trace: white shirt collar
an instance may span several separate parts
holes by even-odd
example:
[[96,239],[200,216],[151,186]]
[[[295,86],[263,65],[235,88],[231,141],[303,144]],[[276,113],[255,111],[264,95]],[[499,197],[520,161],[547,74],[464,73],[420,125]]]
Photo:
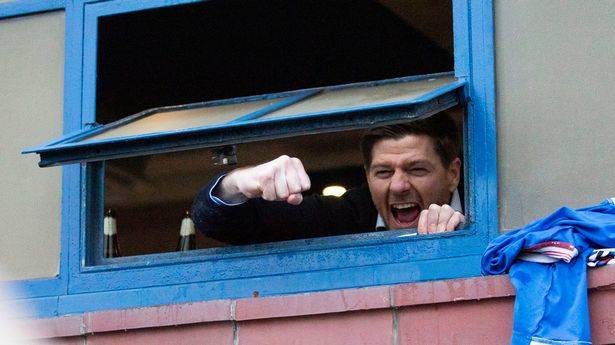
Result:
[[[463,209],[461,204],[460,197],[458,190],[455,190],[452,195],[450,205],[454,210],[463,213]],[[386,226],[382,217],[378,214],[377,220],[375,228],[377,229],[382,228],[386,228]]]

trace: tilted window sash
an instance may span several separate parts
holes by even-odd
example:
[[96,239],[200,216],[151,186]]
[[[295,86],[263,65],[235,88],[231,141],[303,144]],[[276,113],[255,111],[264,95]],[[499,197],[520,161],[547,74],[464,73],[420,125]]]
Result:
[[463,102],[463,87],[467,81],[454,77],[452,72],[430,75],[295,91],[273,94],[150,109],[103,126],[98,126],[67,135],[41,146],[24,150],[23,153],[38,153],[40,157],[39,166],[44,167],[79,162],[88,162],[208,147],[215,147],[301,135],[339,131],[412,121],[429,116]]

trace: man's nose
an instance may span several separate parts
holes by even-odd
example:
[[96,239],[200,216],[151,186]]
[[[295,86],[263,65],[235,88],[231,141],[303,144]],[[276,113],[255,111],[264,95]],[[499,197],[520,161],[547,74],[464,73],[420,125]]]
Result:
[[410,180],[407,175],[403,172],[395,172],[392,178],[390,186],[390,190],[395,193],[404,193],[408,191],[412,188],[412,185]]

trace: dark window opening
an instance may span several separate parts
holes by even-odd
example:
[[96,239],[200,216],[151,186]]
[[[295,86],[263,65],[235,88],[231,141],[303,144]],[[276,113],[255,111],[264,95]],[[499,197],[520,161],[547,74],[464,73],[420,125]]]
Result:
[[[96,98],[96,122],[106,124],[150,108],[326,86],[450,71],[454,69],[453,53],[452,12],[450,1],[439,0],[427,5],[411,1],[363,0],[341,1],[212,1],[103,17],[99,19]],[[175,251],[183,212],[188,210],[197,191],[226,167],[213,166],[210,149],[203,149],[106,161],[105,166],[105,209],[114,209],[117,220],[117,235],[122,257]],[[239,166],[258,164],[285,154],[301,158],[312,180],[311,193],[320,193],[325,186],[334,182],[349,188],[360,186],[365,180],[358,144],[362,130],[305,136],[238,145]],[[225,246],[196,232],[197,249]],[[455,117],[460,123],[463,116],[459,108]]]
[[424,6],[418,2],[354,0],[350,1],[230,1],[214,0],[99,18],[98,41],[96,120],[104,124],[149,108],[324,86],[426,74],[453,70],[452,31],[452,13],[450,1],[437,1]]

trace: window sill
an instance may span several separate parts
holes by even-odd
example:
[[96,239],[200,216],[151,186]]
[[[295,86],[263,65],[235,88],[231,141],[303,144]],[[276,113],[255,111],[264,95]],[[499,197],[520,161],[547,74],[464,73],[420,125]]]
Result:
[[[94,312],[50,318],[26,319],[18,321],[27,329],[40,331],[33,338],[49,338],[75,336],[100,332],[193,324],[224,321],[243,321],[304,316],[346,312],[407,307],[422,305],[484,300],[514,296],[515,293],[507,275],[445,280],[364,288],[334,290],[330,291],[247,299],[209,301],[152,307]],[[615,290],[615,268],[610,267],[588,270],[588,285],[590,290]]]

